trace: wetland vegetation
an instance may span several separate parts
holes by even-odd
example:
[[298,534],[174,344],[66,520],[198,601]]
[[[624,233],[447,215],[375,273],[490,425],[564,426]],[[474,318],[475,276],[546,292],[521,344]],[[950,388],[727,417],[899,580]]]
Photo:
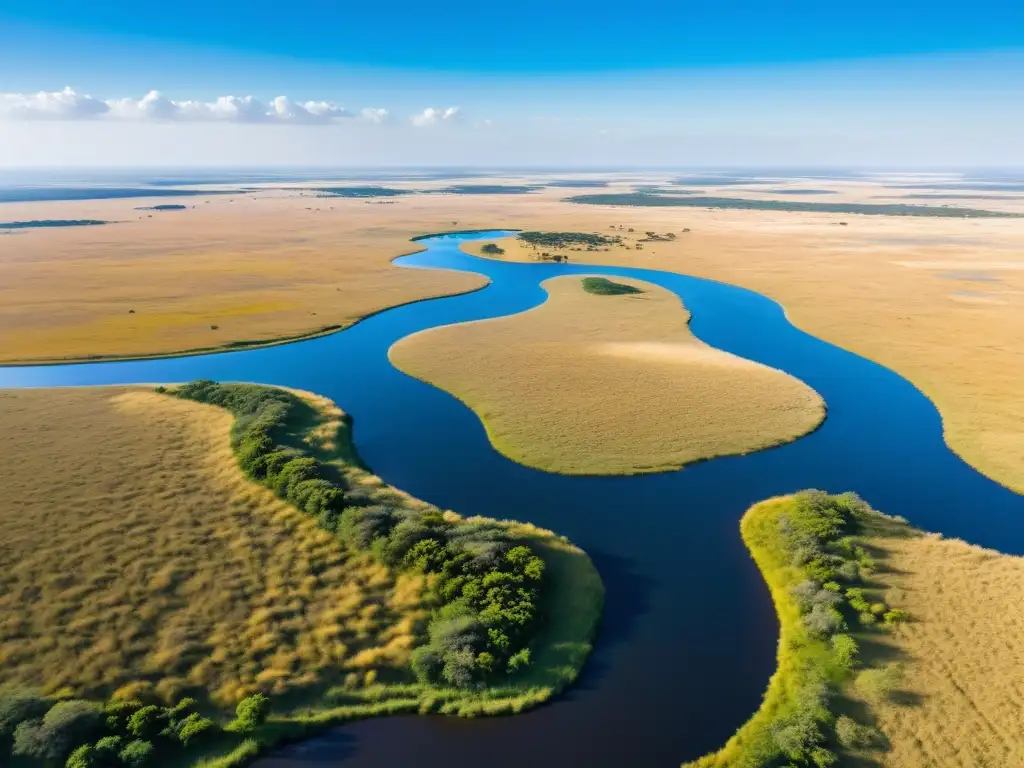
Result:
[[684,197],[642,193],[600,193],[573,196],[565,199],[569,202],[583,204],[646,207],[679,207],[777,211],[784,212],[808,212],[918,217],[1005,218],[1021,218],[1023,214],[967,208],[901,204],[843,203],[806,202],[699,196]]
[[859,649],[875,633],[882,632],[909,619],[902,609],[888,605],[877,589],[872,589],[872,575],[878,566],[863,536],[866,524],[880,515],[852,493],[832,497],[820,491],[807,491],[758,503],[742,517],[741,535],[769,587],[781,626],[777,667],[759,710],[720,751],[689,764],[689,768],[767,768],[782,765],[828,768],[840,764],[839,754],[851,750],[870,751],[885,747],[885,737],[869,722],[860,722],[844,712],[841,699],[851,685],[873,703],[889,699],[900,685],[902,670],[895,664],[868,666]]

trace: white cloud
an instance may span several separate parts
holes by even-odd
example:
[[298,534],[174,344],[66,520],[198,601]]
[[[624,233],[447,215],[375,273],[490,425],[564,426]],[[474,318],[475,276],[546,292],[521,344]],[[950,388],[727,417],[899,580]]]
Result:
[[414,126],[423,127],[434,125],[443,122],[455,120],[460,116],[460,107],[449,107],[443,110],[428,107],[421,113],[412,117],[411,121]]
[[388,110],[383,108],[365,108],[360,111],[360,119],[366,122],[375,123],[381,123],[385,122],[389,119],[390,115]]
[[0,93],[0,117],[31,120],[36,119],[85,119],[97,117],[110,111],[107,103],[84,94],[79,94],[69,87],[65,87],[62,91],[52,92],[41,91],[34,94]]
[[[153,89],[140,99],[128,98],[101,100],[77,92],[68,87],[58,92],[40,92],[36,94],[0,93],[0,118],[31,120],[51,119],[74,120],[97,118],[126,121],[272,123],[324,124],[354,118],[354,114],[340,105],[326,101],[296,102],[282,95],[265,104],[253,96],[222,96],[213,101],[186,100],[180,101],[170,99]],[[383,122],[389,113],[384,109],[363,109],[360,115],[364,121],[376,123]]]

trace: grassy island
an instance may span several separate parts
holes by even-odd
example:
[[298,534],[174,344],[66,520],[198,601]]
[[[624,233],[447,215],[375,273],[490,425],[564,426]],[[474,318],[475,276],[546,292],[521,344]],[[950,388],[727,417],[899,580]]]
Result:
[[[42,414],[62,416],[64,460],[103,489],[108,486],[91,462],[108,466],[121,451],[138,465],[119,473],[110,495],[84,494],[61,539],[75,555],[18,545],[1,553],[6,597],[0,598],[0,640],[6,660],[0,671],[0,762],[22,765],[242,765],[267,749],[325,726],[371,716],[417,712],[470,716],[517,712],[545,701],[574,680],[588,655],[604,598],[600,579],[586,555],[562,538],[532,526],[444,512],[386,485],[360,465],[347,416],[324,398],[260,386],[203,381],[155,393],[137,388],[20,391],[0,397],[17,445],[0,457],[5,478],[13,477],[0,517],[5,542],[29,536],[53,504],[44,497],[47,438],[32,440]],[[22,578],[72,602],[39,601],[17,586]],[[78,437],[101,444],[100,456],[73,454]],[[56,557],[64,565],[56,582],[37,573]],[[75,624],[65,643],[52,621]],[[38,510],[20,503],[30,493],[38,494]],[[213,444],[220,447],[216,461],[206,456]]]
[[[543,282],[549,298],[543,305],[517,315],[430,329],[399,340],[388,352],[393,363],[403,371],[454,394],[481,417],[493,446],[507,457],[525,465],[561,474],[608,475],[664,471],[716,456],[745,453],[786,442],[814,430],[825,417],[825,405],[814,390],[785,373],[724,352],[701,342],[689,331],[689,315],[676,294],[658,286],[624,278],[585,283],[578,277],[563,276]],[[585,289],[595,285],[599,295]]]

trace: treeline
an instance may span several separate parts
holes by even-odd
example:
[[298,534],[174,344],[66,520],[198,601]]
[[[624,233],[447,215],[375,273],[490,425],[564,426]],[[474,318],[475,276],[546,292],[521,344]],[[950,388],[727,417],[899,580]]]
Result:
[[549,232],[528,231],[519,233],[518,238],[526,243],[535,247],[566,248],[576,246],[595,247],[621,244],[622,238],[618,236],[610,237],[598,234],[571,232]]
[[231,442],[243,472],[304,511],[353,550],[367,552],[393,569],[412,569],[431,575],[428,599],[436,606],[427,630],[427,642],[413,652],[413,669],[421,681],[437,685],[470,688],[512,675],[530,665],[530,643],[543,620],[538,607],[545,584],[543,561],[528,547],[515,542],[500,523],[446,518],[438,509],[378,503],[357,488],[351,488],[330,466],[277,442],[298,403],[296,396],[279,389],[250,384],[220,384],[203,379],[170,391],[183,399],[223,406],[236,416]]
[[796,768],[829,768],[838,765],[842,749],[868,750],[884,747],[885,739],[873,726],[836,713],[839,696],[850,682],[867,701],[884,700],[901,679],[899,666],[865,668],[852,628],[861,633],[907,620],[906,614],[878,600],[870,601],[865,580],[878,566],[858,536],[867,520],[879,514],[854,494],[831,495],[813,490],[755,505],[742,522],[743,536],[771,587],[782,626],[778,669],[760,710],[720,752],[697,761],[696,767],[767,768],[784,765]]
[[[69,768],[140,768],[160,765],[177,759],[176,754],[205,745],[223,730],[214,720],[200,714],[196,700],[187,697],[168,708],[135,700],[113,699],[106,703],[76,699],[51,700],[24,689],[0,688],[0,764],[7,765],[8,758],[18,758],[21,765],[62,766]],[[225,727],[236,733],[247,733],[263,723],[268,715],[268,700],[259,693],[238,703],[235,720]]]

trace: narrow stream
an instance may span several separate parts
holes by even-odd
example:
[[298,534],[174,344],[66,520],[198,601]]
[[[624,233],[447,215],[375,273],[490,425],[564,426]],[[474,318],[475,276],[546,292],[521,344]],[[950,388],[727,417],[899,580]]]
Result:
[[[432,503],[464,513],[529,521],[567,535],[590,553],[607,588],[606,614],[598,645],[578,685],[553,704],[513,717],[469,720],[409,716],[366,721],[341,728],[260,761],[260,766],[407,766],[468,767],[673,766],[718,747],[756,709],[774,665],[777,626],[768,593],[740,540],[737,520],[756,500],[808,487],[857,492],[879,509],[904,516],[917,526],[1011,553],[1024,554],[1024,499],[978,473],[945,447],[938,412],[910,383],[888,370],[793,328],[779,305],[754,292],[706,280],[651,270],[559,264],[516,264],[477,259],[458,250],[459,242],[502,236],[494,232],[430,237],[426,251],[396,260],[403,267],[465,270],[487,275],[493,284],[475,293],[423,302],[385,311],[333,336],[263,349],[159,360],[0,368],[0,388],[183,381],[199,378],[254,381],[311,390],[329,396],[354,417],[357,448],[384,480]],[[515,465],[492,450],[477,417],[449,395],[395,370],[386,353],[398,339],[429,327],[520,312],[543,302],[542,280],[565,274],[623,275],[655,283],[677,293],[692,313],[692,332],[711,345],[788,372],[815,388],[828,403],[828,418],[820,430],[789,445],[751,455],[712,460],[672,473],[618,478],[562,477]]]

